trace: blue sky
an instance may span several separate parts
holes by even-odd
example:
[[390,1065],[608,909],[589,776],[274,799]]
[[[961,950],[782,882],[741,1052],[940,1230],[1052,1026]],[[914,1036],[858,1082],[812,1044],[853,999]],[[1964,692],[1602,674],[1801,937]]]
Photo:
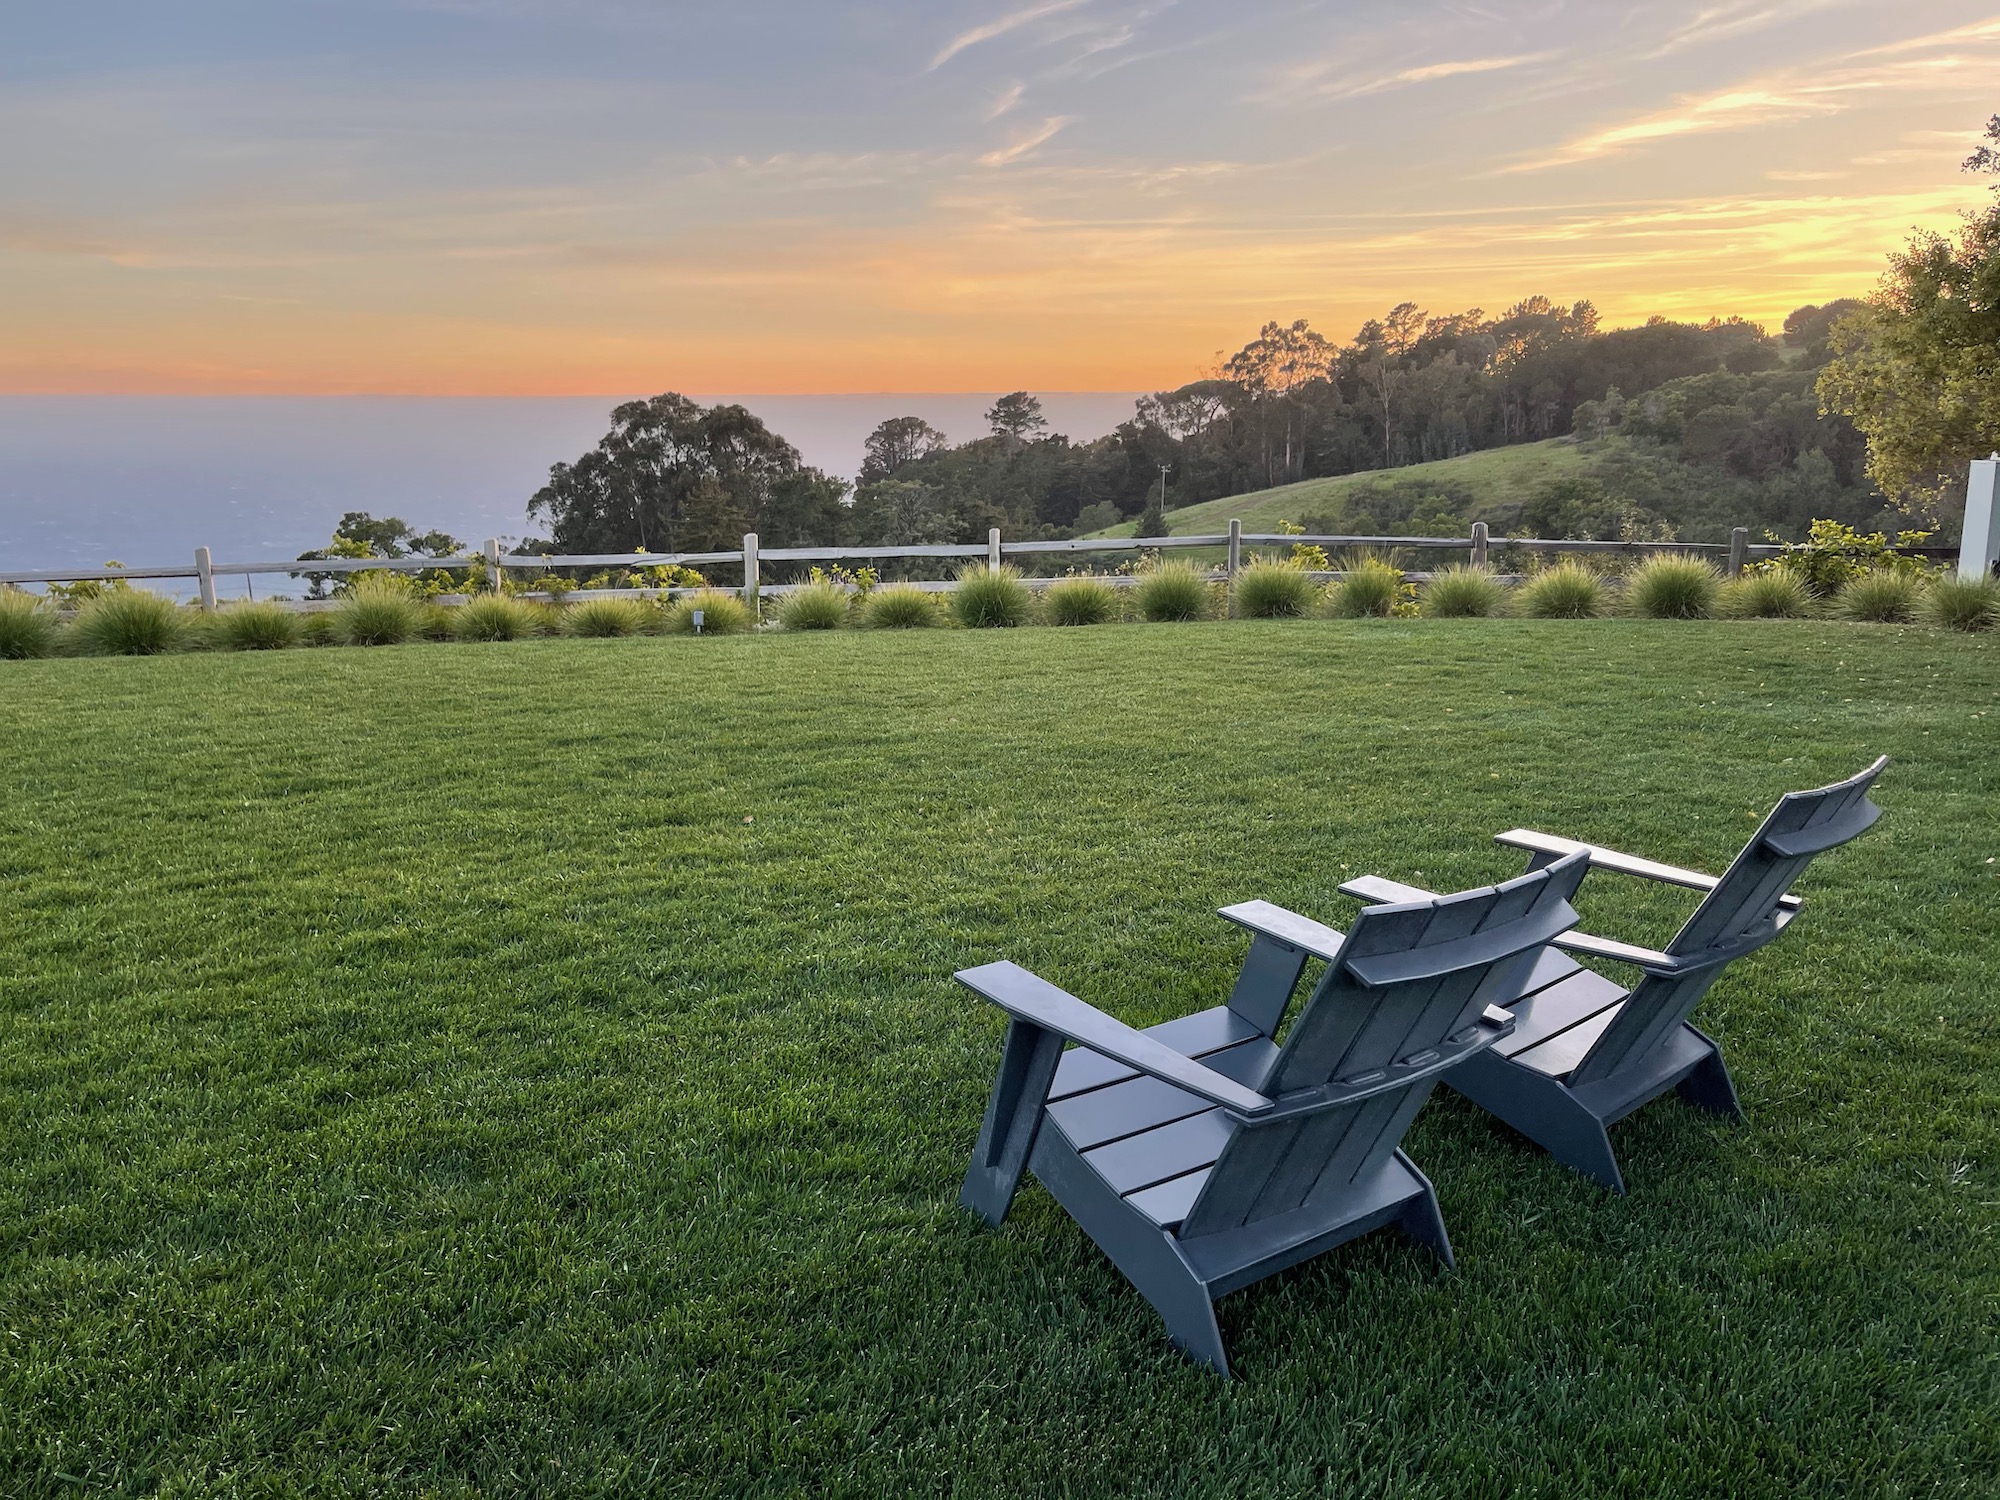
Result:
[[1593,298],[1612,321],[1736,312],[1771,320],[1798,303],[1864,290],[1913,225],[1945,226],[1982,191],[1955,168],[2000,95],[2000,7],[1761,0],[1714,4],[1350,4],[1055,0],[986,4],[438,0],[434,3],[82,4],[10,4],[0,68],[0,172],[0,390],[569,392],[667,388],[749,391],[1128,389],[1179,383],[1269,319],[1305,316],[1338,337],[1395,302],[1496,308],[1527,293]]

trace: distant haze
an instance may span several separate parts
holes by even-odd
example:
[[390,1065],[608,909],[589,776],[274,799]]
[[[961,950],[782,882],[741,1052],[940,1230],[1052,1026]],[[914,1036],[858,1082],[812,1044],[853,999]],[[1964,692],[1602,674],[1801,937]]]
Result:
[[[197,546],[208,545],[220,562],[283,559],[324,543],[345,510],[400,516],[420,529],[440,528],[470,543],[529,532],[525,504],[557,461],[573,460],[603,436],[616,397],[537,398],[0,396],[0,571],[96,565],[114,558],[132,566],[185,563]],[[851,480],[858,470],[867,434],[887,416],[920,415],[959,442],[981,435],[993,394],[876,394],[872,395],[697,397],[705,403],[738,399],[799,448],[806,462]],[[1102,435],[1131,414],[1135,395],[1127,393],[1052,393],[1041,396],[1053,430],[1080,440]]]

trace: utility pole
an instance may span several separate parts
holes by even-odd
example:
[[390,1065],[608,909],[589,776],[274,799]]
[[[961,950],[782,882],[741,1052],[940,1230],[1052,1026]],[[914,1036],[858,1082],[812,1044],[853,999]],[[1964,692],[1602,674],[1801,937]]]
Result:
[[1160,474],[1161,493],[1160,502],[1162,513],[1164,513],[1167,484],[1167,478],[1173,467],[1170,463],[1162,463],[1157,466]]

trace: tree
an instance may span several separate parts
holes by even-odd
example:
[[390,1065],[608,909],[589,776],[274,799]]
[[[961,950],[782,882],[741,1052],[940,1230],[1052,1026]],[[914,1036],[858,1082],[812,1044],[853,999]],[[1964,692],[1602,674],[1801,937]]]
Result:
[[[549,482],[529,500],[528,514],[548,520],[555,549],[567,553],[724,549],[760,525],[767,511],[797,534],[801,512],[829,521],[824,501],[830,485],[836,502],[845,485],[803,465],[797,451],[741,405],[705,407],[673,392],[614,408],[611,429],[595,448],[572,463],[552,466]],[[832,540],[829,534],[799,540]]]
[[[1849,415],[1868,440],[1868,474],[1906,511],[1934,523],[1947,513],[1947,498],[1971,457],[2000,447],[2000,204],[1966,214],[1955,236],[1920,231],[1891,261],[1883,283],[1862,309],[1837,322],[1829,334],[1835,356],[1820,374],[1818,392],[1825,409]],[[2000,153],[1986,145],[1965,161],[1969,171],[2000,172]],[[1988,139],[2000,146],[2000,116],[1988,125]]]
[[463,550],[464,543],[440,530],[418,533],[407,523],[396,517],[375,518],[368,512],[346,512],[332,533],[335,543],[351,543],[367,549],[351,555],[366,557],[398,558],[412,555],[438,557],[454,556]]
[[891,478],[906,465],[945,450],[949,445],[947,435],[919,417],[904,416],[887,419],[878,424],[866,440],[864,460],[857,483],[863,486]]
[[1001,396],[985,415],[994,436],[1003,439],[1011,450],[1027,441],[1029,435],[1046,429],[1047,423],[1039,400],[1024,390]]

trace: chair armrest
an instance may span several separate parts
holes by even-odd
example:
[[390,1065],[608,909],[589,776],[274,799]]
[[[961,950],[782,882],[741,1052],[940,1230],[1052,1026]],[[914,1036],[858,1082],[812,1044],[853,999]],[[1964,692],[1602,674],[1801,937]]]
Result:
[[1022,1021],[1039,1026],[1143,1073],[1246,1116],[1264,1115],[1274,1106],[1269,1099],[1102,1012],[1013,963],[1004,961],[956,972],[954,979]]
[[1368,874],[1343,883],[1338,889],[1344,894],[1376,904],[1399,904],[1434,900],[1438,893]]
[[1343,934],[1318,922],[1265,901],[1254,900],[1219,909],[1219,915],[1251,931],[1271,938],[1292,948],[1329,960],[1337,955],[1344,941]]
[[[1604,847],[1525,829],[1514,829],[1496,836],[1496,842],[1541,854],[1561,856],[1582,850],[1588,853],[1591,867],[1640,878],[1707,892],[1721,883],[1718,877],[1650,860]],[[1795,910],[1802,905],[1802,898],[1788,893],[1780,898],[1780,905]]]
[[1635,965],[1649,973],[1671,976],[1681,973],[1694,965],[1666,953],[1572,929],[1553,940],[1552,946],[1566,951]]

